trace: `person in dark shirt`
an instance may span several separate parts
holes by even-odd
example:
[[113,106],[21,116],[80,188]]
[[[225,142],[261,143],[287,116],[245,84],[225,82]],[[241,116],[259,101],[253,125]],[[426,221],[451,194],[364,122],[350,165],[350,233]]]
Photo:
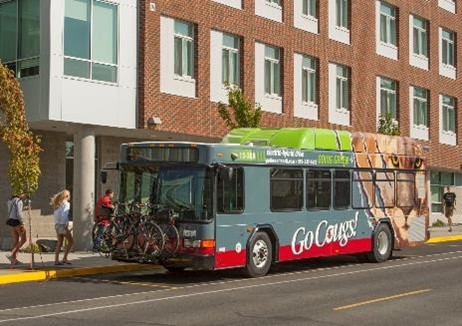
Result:
[[450,187],[447,187],[447,192],[443,195],[444,213],[446,217],[448,220],[449,232],[452,232],[452,216],[455,208],[456,202],[456,197],[455,193],[450,191]]

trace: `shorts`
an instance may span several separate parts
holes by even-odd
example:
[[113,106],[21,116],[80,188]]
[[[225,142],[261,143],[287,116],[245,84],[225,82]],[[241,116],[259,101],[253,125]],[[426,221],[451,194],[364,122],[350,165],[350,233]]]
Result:
[[55,224],[55,229],[58,235],[66,235],[68,232],[68,225],[66,224]]
[[454,209],[454,206],[445,206],[445,210],[444,212],[446,217],[448,218],[452,217]]

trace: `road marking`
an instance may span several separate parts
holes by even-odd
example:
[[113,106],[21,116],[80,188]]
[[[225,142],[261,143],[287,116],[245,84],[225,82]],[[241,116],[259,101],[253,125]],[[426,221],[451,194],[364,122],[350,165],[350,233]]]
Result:
[[[78,313],[123,307],[134,305],[173,300],[222,293],[235,291],[252,289],[262,287],[277,285],[297,283],[299,282],[308,281],[331,278],[342,276],[369,273],[372,271],[392,269],[409,266],[433,263],[435,262],[448,261],[462,258],[462,256],[456,256],[420,262],[414,262],[398,265],[385,266],[376,268],[332,274],[309,277],[304,278],[280,281],[269,283],[254,284],[223,289],[205,291],[201,292],[169,296],[161,298],[155,298],[136,301],[99,306],[74,310],[62,311],[62,307],[60,312],[31,316],[0,320],[0,323],[2,323],[25,320],[30,320]],[[151,291],[146,292],[146,294],[155,294],[161,292],[170,291],[168,288],[167,290]],[[0,314],[8,311],[21,309],[21,308],[11,309],[0,310]],[[97,299],[90,299],[84,301],[92,301]],[[26,310],[31,308],[23,307],[22,309]],[[188,287],[184,287],[179,289],[184,289]],[[109,296],[105,298],[114,298]]]
[[[60,302],[22,307],[11,308],[0,310],[0,314],[5,312],[9,312],[24,309],[42,308],[51,307],[59,305],[71,304],[72,305],[100,300],[116,299],[127,298],[132,296],[141,295],[170,291],[172,289],[166,289],[162,290],[145,291],[139,292],[92,298]],[[438,262],[462,258],[462,256],[454,256],[456,257],[451,257],[439,259],[420,262],[412,262],[404,264],[397,264],[389,266],[385,266],[352,272],[347,272],[346,274],[369,272],[378,270],[398,268],[402,266],[404,267],[426,263]],[[268,275],[263,279],[268,280],[285,276],[305,275],[316,272],[333,270],[335,267],[327,267],[323,268],[320,268],[294,272],[271,275]],[[226,285],[241,282],[248,282],[256,280],[254,279],[237,279],[239,280],[222,281],[207,283],[201,282],[203,283],[189,285],[182,287],[178,287],[175,289],[189,289],[204,286]],[[398,260],[390,261],[390,263],[404,261],[413,260],[419,258],[445,256],[453,254],[461,254],[462,251],[455,251],[451,252],[446,252],[410,258],[406,258]],[[365,264],[348,264],[339,268],[346,268],[364,265]],[[338,274],[333,274],[333,276],[341,275],[345,275],[343,272]]]
[[93,283],[97,284],[100,283],[104,284],[125,285],[131,285],[138,286],[151,287],[167,289],[177,289],[177,287],[175,286],[162,283],[145,283],[133,281],[121,281],[104,279],[90,278],[81,277],[77,277],[73,279],[75,279]]
[[425,290],[421,290],[409,292],[391,296],[380,298],[375,299],[361,302],[344,306],[338,307],[333,309],[334,311],[338,311],[357,307],[375,303],[380,302],[396,299],[409,296],[414,295],[425,293],[431,291],[431,289],[423,289]]

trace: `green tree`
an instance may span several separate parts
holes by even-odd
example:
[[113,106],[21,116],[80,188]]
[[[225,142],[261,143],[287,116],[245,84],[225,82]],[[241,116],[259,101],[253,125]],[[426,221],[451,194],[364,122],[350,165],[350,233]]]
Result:
[[241,89],[235,86],[226,85],[228,100],[228,104],[220,102],[218,106],[218,110],[220,115],[225,122],[229,130],[237,128],[253,128],[258,127],[261,119],[261,107],[259,104],[253,105],[244,95]]
[[0,141],[4,142],[9,150],[10,158],[8,176],[13,193],[31,195],[38,189],[38,180],[40,175],[39,158],[41,150],[40,143],[40,139],[32,133],[26,120],[24,101],[20,85],[18,81],[10,70],[0,62]]
[[388,135],[400,135],[399,124],[398,126],[398,121],[394,119],[392,115],[389,113],[385,114],[387,115],[382,115],[379,117],[378,126],[378,133]]

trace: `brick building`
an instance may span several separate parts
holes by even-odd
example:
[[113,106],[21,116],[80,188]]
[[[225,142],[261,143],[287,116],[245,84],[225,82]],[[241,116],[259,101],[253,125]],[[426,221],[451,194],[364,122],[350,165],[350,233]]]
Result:
[[[262,126],[304,126],[376,132],[380,115],[391,114],[398,124],[402,135],[419,139],[425,147],[431,169],[431,181],[433,219],[441,218],[441,196],[445,185],[461,185],[462,154],[458,137],[462,124],[461,113],[458,106],[462,91],[458,67],[458,37],[462,31],[459,19],[461,13],[455,1],[447,0],[378,1],[373,0],[263,0],[165,1],[146,1],[140,7],[140,73],[139,124],[143,128],[215,138],[221,137],[226,131],[216,109],[218,101],[227,101],[222,82],[230,82],[240,86],[248,97],[263,106]],[[160,118],[161,125],[152,124],[153,118]]]
[[[90,248],[90,231],[94,200],[104,188],[98,181],[96,172],[108,161],[116,160],[119,144],[132,140],[189,140],[216,141],[227,132],[217,110],[217,102],[226,101],[225,83],[238,85],[250,99],[261,104],[264,110],[262,126],[304,126],[375,132],[379,115],[389,113],[396,120],[402,135],[420,139],[430,158],[433,219],[440,218],[442,189],[446,185],[462,186],[462,160],[458,137],[462,122],[458,104],[462,96],[458,71],[458,38],[461,32],[459,3],[453,0],[376,1],[372,0],[38,0],[1,0],[0,5],[0,60],[15,72],[24,90],[28,119],[35,132],[43,137],[42,172],[39,191],[34,197],[33,237],[52,237],[54,233],[48,200],[51,195],[65,187],[72,188],[77,248]],[[6,177],[7,149],[0,143],[0,203],[6,201],[10,193]],[[8,235],[2,229],[0,246],[8,247]]]

